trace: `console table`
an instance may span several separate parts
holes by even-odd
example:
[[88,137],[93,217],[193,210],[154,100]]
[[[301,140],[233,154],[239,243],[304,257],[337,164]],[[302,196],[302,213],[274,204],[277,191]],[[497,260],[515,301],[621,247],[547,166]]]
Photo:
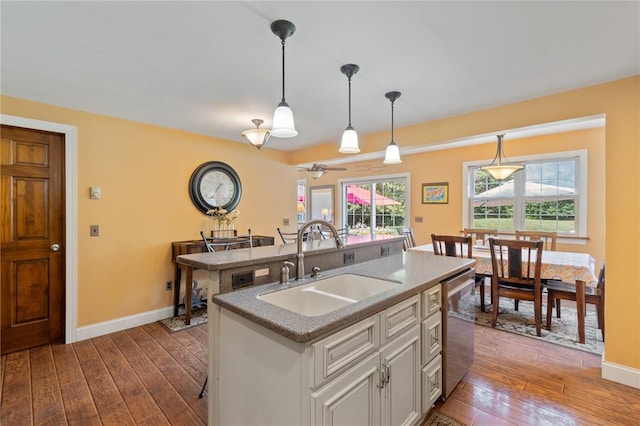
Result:
[[[189,326],[191,318],[191,298],[193,275],[193,269],[191,266],[181,265],[176,262],[176,257],[185,254],[202,253],[207,251],[203,241],[201,240],[192,240],[176,241],[172,242],[172,250],[171,261],[175,264],[173,288],[174,316],[178,315],[180,289],[181,287],[182,268],[185,268],[185,324]],[[274,245],[274,237],[270,236],[252,235],[253,247]],[[233,242],[237,240],[232,237],[228,238],[216,238],[216,242]],[[241,245],[230,246],[231,249],[246,248]],[[250,246],[247,241],[246,249]]]

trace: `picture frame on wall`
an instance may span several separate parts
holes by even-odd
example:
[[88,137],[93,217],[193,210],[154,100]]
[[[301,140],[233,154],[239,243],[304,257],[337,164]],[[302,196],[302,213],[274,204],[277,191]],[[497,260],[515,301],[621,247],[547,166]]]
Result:
[[433,183],[422,183],[422,204],[448,204],[449,193],[448,190],[448,182],[437,182]]

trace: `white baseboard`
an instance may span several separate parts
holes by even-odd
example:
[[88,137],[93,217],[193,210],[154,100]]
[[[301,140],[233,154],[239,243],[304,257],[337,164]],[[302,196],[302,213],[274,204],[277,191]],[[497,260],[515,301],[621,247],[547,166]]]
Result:
[[603,355],[602,368],[602,378],[632,387],[640,389],[640,370],[605,361]]
[[[151,323],[160,320],[172,317],[174,308],[171,306],[156,310],[120,318],[77,328],[75,341],[80,341],[108,334]],[[66,343],[73,343],[68,341]]]

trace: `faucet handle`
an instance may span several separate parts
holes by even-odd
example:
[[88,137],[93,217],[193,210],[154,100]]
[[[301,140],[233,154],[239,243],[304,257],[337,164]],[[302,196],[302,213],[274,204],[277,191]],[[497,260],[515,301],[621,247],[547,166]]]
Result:
[[317,266],[316,266],[312,268],[311,278],[317,278],[319,276],[320,268]]

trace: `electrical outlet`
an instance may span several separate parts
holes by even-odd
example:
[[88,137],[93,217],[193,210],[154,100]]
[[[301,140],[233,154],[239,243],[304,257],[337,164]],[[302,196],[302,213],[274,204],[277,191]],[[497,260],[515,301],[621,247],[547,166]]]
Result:
[[167,281],[166,282],[166,291],[168,291],[172,290],[172,282],[173,281],[169,280]]
[[90,235],[91,237],[95,237],[99,236],[99,225],[90,225]]
[[388,256],[390,253],[390,247],[388,246],[384,246],[382,247],[381,248],[381,256]]
[[416,216],[414,219],[415,223],[423,223],[423,217],[421,216]]
[[286,218],[284,219],[283,220],[283,226],[289,226],[290,221],[288,220],[290,219]]
[[344,253],[344,264],[351,264],[355,262],[355,252],[352,252],[348,253]]

